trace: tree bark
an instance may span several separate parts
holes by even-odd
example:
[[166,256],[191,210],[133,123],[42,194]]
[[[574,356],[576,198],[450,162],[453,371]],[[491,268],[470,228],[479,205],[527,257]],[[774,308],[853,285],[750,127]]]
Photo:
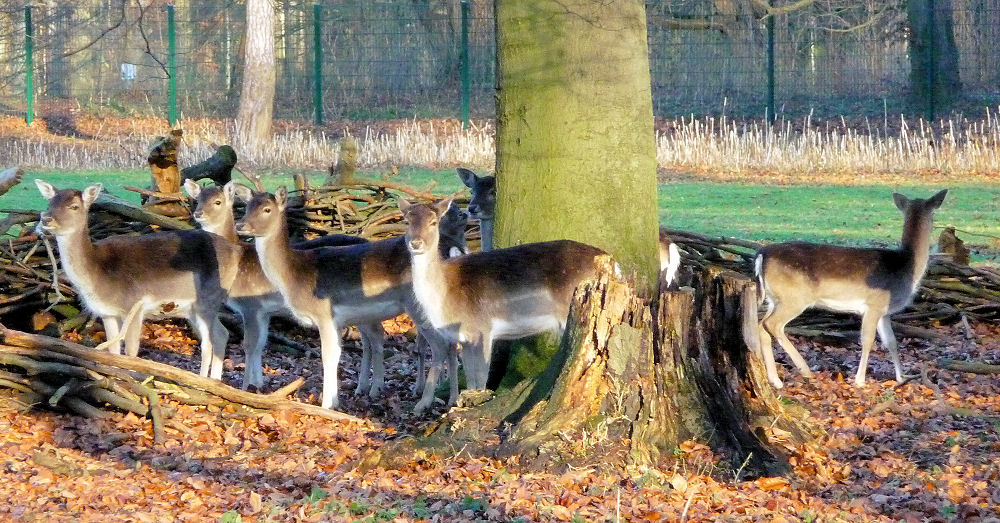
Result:
[[270,0],[246,0],[245,64],[242,76],[242,88],[236,123],[236,128],[239,141],[245,146],[251,147],[269,138],[271,131],[276,83],[274,41],[275,22],[274,3]]
[[221,145],[212,156],[197,164],[186,168],[181,171],[182,180],[190,179],[195,180],[208,179],[212,180],[215,184],[221,187],[228,183],[232,178],[232,172],[237,162],[237,155],[231,146],[227,145]]
[[[147,159],[151,172],[151,184],[150,189],[159,193],[174,194],[180,194],[180,177],[177,162],[177,156],[183,131],[177,128],[171,131],[169,135],[157,138],[150,150]],[[151,212],[170,217],[188,217],[188,210],[175,201],[163,201],[155,197],[146,197],[142,199],[144,208]]]
[[907,0],[907,17],[909,25],[909,53],[911,70],[910,85],[914,103],[925,104],[933,92],[933,100],[936,105],[945,106],[957,98],[961,93],[958,49],[955,43],[953,5],[951,0]]
[[654,289],[658,272],[657,246],[658,228],[655,151],[644,4],[637,0],[598,2],[590,0],[497,0],[496,7],[498,70],[497,178],[498,190],[496,241],[499,246],[566,238],[594,245],[614,255],[626,273],[638,272],[640,289],[650,294]]

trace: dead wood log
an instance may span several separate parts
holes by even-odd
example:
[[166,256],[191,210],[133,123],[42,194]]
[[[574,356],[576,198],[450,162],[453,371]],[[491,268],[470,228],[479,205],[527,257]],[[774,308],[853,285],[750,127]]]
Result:
[[0,196],[6,193],[21,181],[23,174],[23,169],[19,167],[15,167],[0,171]]
[[168,229],[177,230],[193,229],[194,227],[188,222],[169,217],[158,212],[152,212],[146,207],[140,207],[125,200],[107,193],[101,192],[94,204],[95,208],[114,213],[129,219]]
[[6,346],[22,349],[21,353],[35,356],[39,356],[46,351],[59,353],[151,376],[164,381],[171,381],[184,386],[210,393],[225,400],[254,408],[280,410],[295,410],[300,412],[333,420],[367,423],[365,420],[343,413],[286,399],[278,393],[266,394],[258,394],[240,390],[211,379],[154,361],[94,350],[68,341],[13,330],[0,326],[0,352]]
[[989,364],[981,362],[965,361],[941,358],[936,361],[937,366],[949,370],[971,373],[982,374],[1000,374],[1000,365]]
[[218,186],[223,186],[227,183],[232,180],[232,172],[237,162],[237,155],[231,146],[227,145],[222,145],[216,149],[212,156],[195,165],[184,168],[181,172],[181,183],[188,179],[195,180],[209,179]]

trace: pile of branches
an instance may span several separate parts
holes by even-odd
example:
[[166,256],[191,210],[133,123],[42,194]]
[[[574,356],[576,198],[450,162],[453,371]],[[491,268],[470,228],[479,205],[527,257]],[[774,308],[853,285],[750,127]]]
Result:
[[[293,236],[308,239],[330,234],[347,234],[375,240],[402,235],[405,229],[397,200],[400,194],[411,200],[427,202],[442,198],[431,193],[430,189],[420,190],[385,180],[360,180],[347,184],[330,185],[313,188],[298,180],[288,210],[289,228]],[[469,199],[468,195],[455,194],[456,205],[466,206]],[[478,229],[474,227],[467,233],[467,240],[472,241],[479,239]]]
[[[974,320],[988,322],[1000,320],[1000,271],[989,267],[972,267],[953,262],[947,256],[932,256],[927,272],[913,303],[906,311],[893,317],[893,327],[903,336],[923,338],[938,341],[944,337],[928,328],[934,324]],[[695,267],[720,266],[753,278],[753,257],[764,244],[730,237],[712,237],[680,230],[667,229],[673,240],[680,248],[684,265]],[[858,330],[860,323],[856,316],[815,310],[801,316],[792,322],[788,332],[804,335],[826,335],[847,329]]]
[[164,404],[163,399],[168,398],[173,402],[192,405],[212,405],[251,415],[270,410],[291,410],[335,420],[363,421],[350,415],[291,400],[285,398],[303,384],[301,377],[271,394],[255,394],[230,387],[218,381],[164,364],[139,358],[108,353],[59,339],[16,331],[0,326],[0,386],[17,391],[23,404],[59,407],[79,415],[91,418],[106,418],[112,416],[106,406],[151,418],[154,443],[164,441],[164,425],[189,433],[182,423],[170,423],[175,410]]

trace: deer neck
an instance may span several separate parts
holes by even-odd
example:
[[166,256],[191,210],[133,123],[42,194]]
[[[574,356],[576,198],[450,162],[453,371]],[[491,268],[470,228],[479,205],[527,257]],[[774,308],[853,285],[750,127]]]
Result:
[[907,218],[904,224],[900,248],[900,252],[907,256],[908,260],[912,267],[913,286],[914,290],[923,276],[927,268],[929,259],[931,228],[932,224],[929,216],[916,216]]
[[223,222],[218,228],[218,230],[209,231],[222,237],[234,243],[241,243],[236,232],[235,221],[231,208],[230,211],[227,213]]
[[480,219],[481,245],[480,250],[484,252],[493,250],[494,218]]
[[412,262],[412,283],[414,295],[422,307],[427,318],[435,327],[443,326],[444,308],[448,286],[443,259],[437,245],[429,247],[419,254],[410,253]]
[[62,266],[74,284],[93,290],[102,280],[99,275],[102,268],[96,257],[96,247],[90,238],[89,227],[85,225],[77,232],[67,235],[58,235],[56,238]]
[[265,275],[283,294],[288,295],[292,287],[292,282],[300,280],[305,275],[297,274],[297,268],[299,264],[300,253],[292,249],[288,234],[287,222],[283,218],[280,224],[273,233],[255,238],[255,245],[261,268]]

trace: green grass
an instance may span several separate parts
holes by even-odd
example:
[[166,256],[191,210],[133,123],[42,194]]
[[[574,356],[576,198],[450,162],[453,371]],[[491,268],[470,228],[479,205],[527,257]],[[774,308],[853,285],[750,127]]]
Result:
[[[894,189],[910,197],[927,197],[941,188],[925,186],[892,187],[883,185],[835,186],[779,186],[711,183],[668,183],[659,187],[660,222],[670,227],[713,235],[723,235],[756,240],[781,241],[794,239],[851,244],[895,244],[900,237],[902,217],[894,205],[891,195]],[[0,199],[0,208],[41,209],[45,205],[33,182],[33,178],[43,178],[59,187],[81,187],[99,180],[113,193],[137,202],[138,195],[120,188],[125,185],[144,187],[150,182],[147,170],[122,171],[28,171],[22,184]],[[937,225],[950,225],[971,233],[1000,236],[1000,185],[971,184],[952,187],[936,219]],[[463,188],[453,169],[437,170],[404,167],[391,181],[422,189],[433,186],[433,193],[446,194]],[[291,176],[287,171],[264,174],[265,185],[270,191],[283,184],[291,185]],[[959,233],[967,243],[996,249],[997,243],[994,238]],[[309,173],[314,184],[325,178],[325,172]],[[382,178],[381,170],[359,175]]]

